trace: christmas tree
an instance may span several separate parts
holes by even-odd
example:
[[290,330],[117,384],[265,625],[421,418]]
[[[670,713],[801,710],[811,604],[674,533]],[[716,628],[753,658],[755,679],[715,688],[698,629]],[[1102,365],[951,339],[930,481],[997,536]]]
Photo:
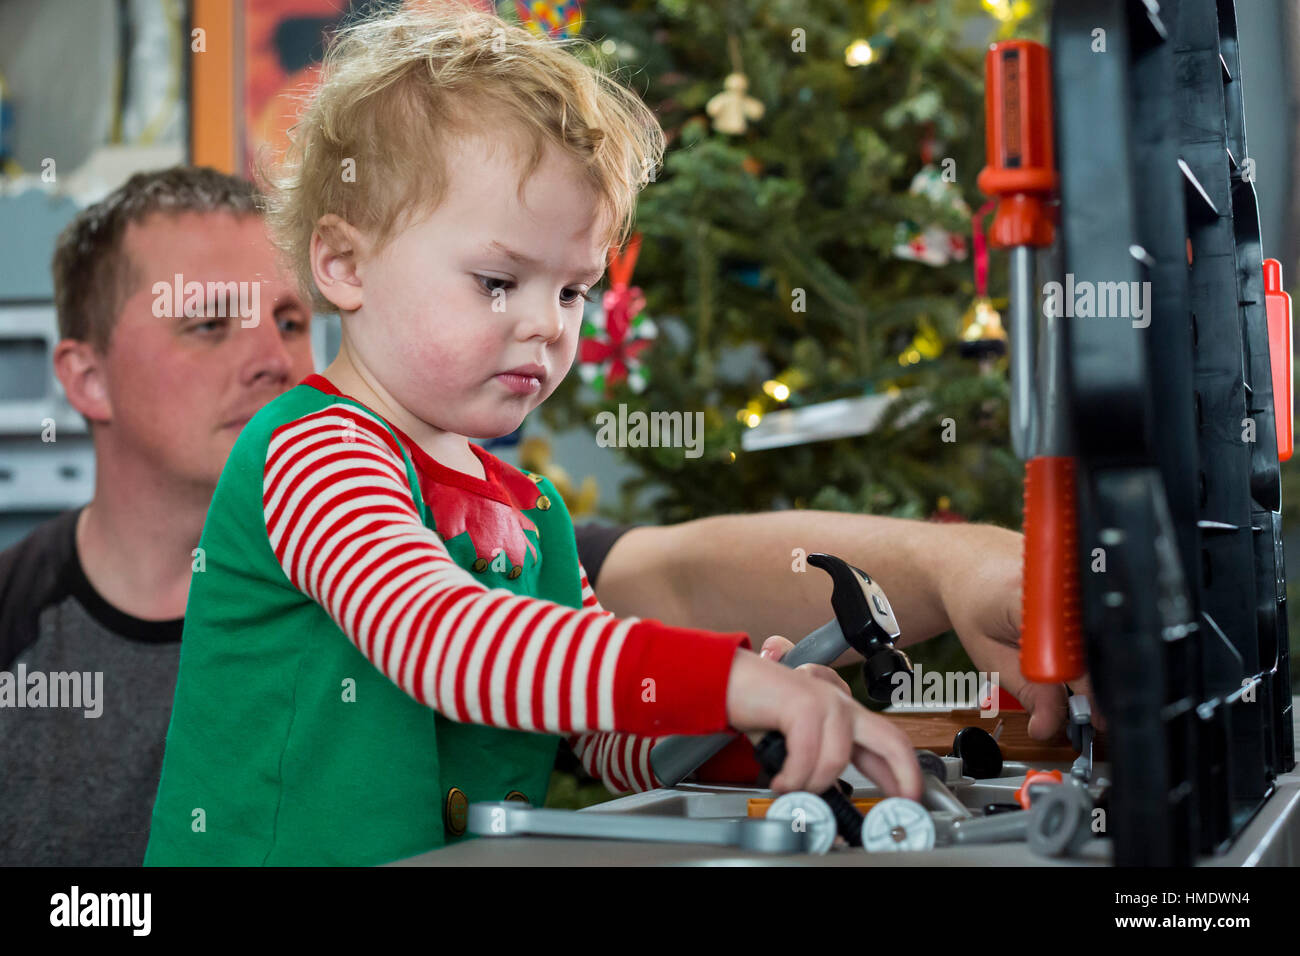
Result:
[[[715,4],[648,0],[586,3],[582,29],[656,112],[670,139],[664,165],[642,194],[635,225],[642,238],[631,284],[644,291],[644,311],[659,334],[636,343],[632,365],[603,362],[621,344],[594,323],[585,328],[586,380],[572,375],[541,412],[552,427],[591,426],[601,413],[701,412],[705,423],[701,455],[693,458],[672,447],[620,447],[640,472],[610,517],[670,523],[714,514],[801,507],[917,517],[951,513],[1018,527],[1022,468],[1007,442],[1005,360],[972,358],[961,346],[962,324],[976,296],[973,263],[967,249],[972,210],[983,204],[974,182],[983,161],[982,41],[1012,29],[1033,34],[1043,23],[1026,5],[970,0],[849,4],[833,0],[744,0]],[[771,413],[868,396],[878,396],[883,418],[868,434],[806,441],[796,420],[780,451],[747,449],[745,434]],[[655,492],[648,508],[631,506],[645,487]],[[926,248],[935,235],[953,239],[951,249]]]

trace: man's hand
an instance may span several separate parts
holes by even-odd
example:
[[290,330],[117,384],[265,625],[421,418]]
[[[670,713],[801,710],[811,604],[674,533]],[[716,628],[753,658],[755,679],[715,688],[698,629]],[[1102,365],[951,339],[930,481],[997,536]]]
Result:
[[[960,539],[951,541],[937,576],[937,588],[953,628],[978,671],[998,674],[998,681],[1031,713],[1028,729],[1032,738],[1046,741],[1067,722],[1067,692],[1064,685],[1033,684],[1020,674],[1019,647],[1022,629],[1023,535],[993,526],[973,525],[961,529]],[[1073,693],[1086,693],[1091,705],[1093,727],[1104,731],[1104,720],[1098,708],[1088,678],[1070,682]]]

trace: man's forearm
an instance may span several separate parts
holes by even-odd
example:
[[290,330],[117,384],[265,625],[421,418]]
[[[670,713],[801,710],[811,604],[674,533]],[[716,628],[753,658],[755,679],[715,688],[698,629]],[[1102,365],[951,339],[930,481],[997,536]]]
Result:
[[[623,616],[659,617],[668,623],[720,631],[746,631],[756,648],[767,636],[778,633],[796,641],[832,617],[830,579],[817,568],[800,571],[797,551],[831,553],[862,569],[878,581],[891,600],[902,634],[902,646],[929,638],[951,627],[941,595],[941,582],[956,564],[972,562],[986,534],[1010,534],[990,526],[939,524],[877,516],[802,510],[745,515],[716,516],[665,528],[645,527],[628,532],[629,546],[621,558],[640,555],[646,566],[641,588],[628,586],[627,568],[619,569],[621,539],[610,552],[598,592],[603,602]],[[667,600],[661,586],[660,575],[670,581],[671,599]]]

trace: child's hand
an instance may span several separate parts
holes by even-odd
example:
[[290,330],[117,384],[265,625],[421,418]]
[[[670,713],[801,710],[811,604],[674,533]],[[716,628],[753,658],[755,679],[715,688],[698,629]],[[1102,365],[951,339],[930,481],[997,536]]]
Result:
[[[831,666],[808,663],[799,666],[796,670],[809,676],[830,682],[848,696],[852,696],[850,687]],[[760,657],[778,662],[795,646],[793,642],[779,635],[771,635],[763,644],[759,653]]]
[[[921,772],[909,739],[886,719],[871,712],[851,698],[837,675],[833,681],[821,673],[830,669],[808,666],[792,670],[743,650],[736,651],[727,691],[727,715],[729,723],[742,732],[780,730],[786,738],[788,757],[780,773],[772,780],[772,789],[778,792],[805,790],[819,794],[832,786],[849,762],[889,794],[919,800],[922,793]],[[773,645],[783,655],[789,647]]]

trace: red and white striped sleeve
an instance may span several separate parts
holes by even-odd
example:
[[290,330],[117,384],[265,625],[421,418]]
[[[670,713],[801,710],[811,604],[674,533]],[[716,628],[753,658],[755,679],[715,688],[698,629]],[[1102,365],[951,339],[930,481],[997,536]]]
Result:
[[[617,732],[570,734],[568,741],[574,753],[589,775],[600,780],[614,793],[637,792],[658,788],[662,784],[653,774],[649,761],[649,751],[660,737],[650,737]],[[611,616],[600,604],[584,568],[579,560],[583,606]]]
[[[588,774],[599,780],[613,793],[642,792],[664,786],[653,772],[649,754],[654,745],[666,735],[647,736],[631,733],[609,732],[591,732],[568,735],[568,743]],[[699,780],[753,785],[761,772],[747,738],[738,737],[735,741],[704,764],[696,773]],[[612,612],[603,609],[580,562],[583,606],[594,608],[612,616]]]
[[340,402],[276,428],[269,441],[263,472],[263,514],[270,545],[289,582],[321,606],[364,655],[407,694],[456,721],[559,734],[607,731],[652,735],[711,732],[726,728],[726,687],[736,648],[748,645],[748,636],[672,627],[655,620],[619,619],[593,604],[577,609],[484,586],[453,561],[439,537],[422,523],[407,480],[401,450],[385,426],[363,408]]
[[593,588],[590,582],[586,571],[579,559],[579,571],[581,579],[581,589],[582,607],[587,608],[593,607],[602,610]]

